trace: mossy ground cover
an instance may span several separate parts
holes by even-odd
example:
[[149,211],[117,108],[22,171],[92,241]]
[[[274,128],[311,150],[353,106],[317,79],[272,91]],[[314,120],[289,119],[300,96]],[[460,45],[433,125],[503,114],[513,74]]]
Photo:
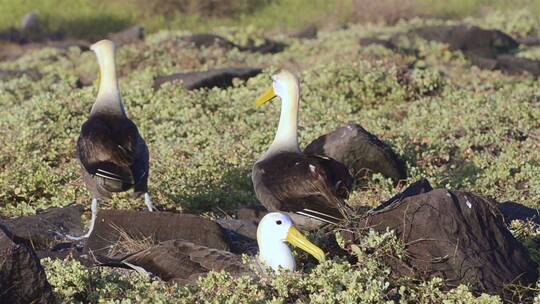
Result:
[[[178,31],[162,31],[148,36],[145,42],[124,46],[117,51],[123,98],[130,118],[136,122],[150,149],[151,164],[149,186],[155,202],[164,210],[196,213],[211,217],[233,214],[236,208],[256,202],[249,176],[252,164],[271,142],[278,120],[279,102],[259,109],[254,106],[254,99],[270,85],[269,76],[281,67],[296,71],[301,80],[300,143],[304,146],[318,136],[348,122],[357,122],[392,146],[405,161],[410,175],[409,183],[423,177],[428,178],[434,186],[471,191],[494,198],[500,202],[511,201],[537,208],[540,204],[540,82],[528,75],[509,76],[497,71],[481,70],[471,65],[461,53],[449,50],[447,45],[420,40],[400,42],[417,51],[415,55],[396,53],[378,46],[360,47],[358,38],[371,36],[386,37],[416,26],[445,23],[438,20],[414,19],[393,26],[353,25],[338,31],[320,32],[318,39],[301,41],[280,34],[271,38],[290,44],[282,53],[266,55],[214,48],[200,50],[184,45],[179,38],[189,33]],[[89,205],[90,197],[83,186],[74,150],[80,126],[86,119],[97,92],[96,85],[79,88],[79,77],[98,74],[94,54],[73,48],[67,51],[44,49],[30,53],[15,61],[0,63],[0,70],[19,70],[27,73],[0,82],[0,214],[5,217],[27,215],[46,208],[76,203]],[[391,241],[393,236],[373,234],[355,248],[360,263],[352,265],[340,258],[320,265],[304,265],[307,274],[288,274],[258,281],[247,277],[232,279],[229,274],[215,273],[202,279],[196,286],[184,287],[168,284],[136,274],[104,268],[87,269],[76,262],[43,260],[50,280],[60,300],[66,302],[153,303],[203,302],[342,303],[348,302],[377,303],[399,299],[403,302],[494,303],[501,299],[485,295],[473,296],[464,285],[452,291],[441,291],[442,281],[417,282],[406,278],[397,281],[389,278],[389,269],[376,255],[381,250],[399,250],[399,244]],[[153,77],[181,71],[199,70],[242,65],[263,67],[264,73],[245,82],[237,81],[231,88],[187,91],[178,85],[166,84],[156,91],[152,87]],[[527,10],[493,14],[481,19],[467,19],[471,23],[500,29],[522,38],[540,30],[538,19]],[[357,186],[350,200],[350,204],[375,206],[398,191],[389,180],[375,174],[367,184]],[[262,38],[265,33],[256,27],[216,28],[219,33],[242,45],[249,38]],[[515,223],[514,231],[537,258],[539,230],[530,224]],[[136,200],[127,195],[119,195],[101,207],[144,210],[143,199]],[[521,49],[521,56],[540,59],[540,48]]]

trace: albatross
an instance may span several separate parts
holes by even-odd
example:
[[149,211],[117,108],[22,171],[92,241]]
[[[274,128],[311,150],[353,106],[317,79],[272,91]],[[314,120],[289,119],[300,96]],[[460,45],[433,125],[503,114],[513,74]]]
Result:
[[[129,255],[118,261],[109,263],[108,265],[125,265],[139,271],[150,272],[165,280],[171,280],[187,282],[194,282],[199,276],[211,271],[227,271],[239,275],[252,273],[248,265],[244,264],[241,257],[230,252],[206,247],[182,240],[178,239],[162,242],[155,246]],[[307,239],[294,225],[290,217],[281,213],[275,212],[266,214],[261,220],[257,229],[257,241],[259,249],[259,253],[255,259],[258,271],[263,274],[269,268],[277,272],[284,271],[296,271],[295,257],[287,243],[291,244],[305,251],[321,262],[325,260],[325,252]]]
[[256,100],[256,105],[261,106],[277,96],[281,98],[281,112],[278,127],[273,142],[267,150],[255,163],[252,170],[252,179],[257,199],[270,211],[280,211],[289,212],[327,223],[336,224],[349,214],[350,208],[343,202],[347,197],[352,185],[352,177],[345,165],[331,158],[323,156],[303,153],[299,147],[297,134],[300,93],[298,80],[291,72],[284,70],[271,77],[273,84],[270,89]]
[[145,203],[149,211],[153,211],[153,204],[148,191],[147,183],[149,171],[149,156],[147,147],[136,126],[128,117],[121,97],[117,79],[115,63],[115,44],[109,40],[102,40],[89,47],[97,56],[100,74],[98,94],[87,121],[83,124],[77,143],[77,157],[81,166],[81,174],[86,187],[92,195],[92,201],[91,206],[92,216],[89,230],[85,235],[77,237],[67,235],[69,239],[77,240],[87,238],[92,232],[97,213],[98,201],[110,199],[113,193],[123,192],[133,188],[135,196],[143,194]]

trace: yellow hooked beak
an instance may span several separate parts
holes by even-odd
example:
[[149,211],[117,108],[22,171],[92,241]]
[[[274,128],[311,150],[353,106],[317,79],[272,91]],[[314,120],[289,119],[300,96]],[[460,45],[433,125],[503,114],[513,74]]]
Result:
[[261,106],[263,105],[272,99],[277,96],[273,88],[270,88],[270,89],[258,98],[257,97],[256,104],[257,106]]
[[291,244],[305,251],[310,254],[314,257],[320,262],[325,261],[325,253],[318,247],[312,243],[302,234],[298,231],[296,227],[292,226],[289,230],[287,234],[286,240]]

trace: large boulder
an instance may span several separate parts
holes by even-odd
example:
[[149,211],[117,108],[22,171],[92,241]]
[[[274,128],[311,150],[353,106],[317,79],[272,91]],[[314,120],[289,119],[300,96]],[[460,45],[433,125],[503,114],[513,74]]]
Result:
[[382,233],[389,229],[393,230],[405,245],[404,258],[387,257],[386,261],[391,266],[393,276],[409,276],[425,279],[441,277],[449,288],[463,283],[468,284],[474,291],[505,295],[505,287],[511,284],[519,284],[528,285],[535,284],[538,278],[537,265],[532,261],[523,245],[516,240],[506,226],[502,215],[499,211],[495,202],[472,193],[460,191],[450,191],[443,189],[430,190],[423,181],[405,195],[397,196],[388,204],[370,214],[358,223],[361,230],[372,228]]
[[36,250],[54,250],[56,246],[61,246],[66,240],[59,234],[78,234],[82,232],[81,216],[85,207],[79,205],[68,206],[70,207],[51,208],[35,215],[27,216],[4,220],[2,222],[12,233],[15,239],[32,247]]
[[15,242],[13,236],[6,227],[0,225],[0,303],[20,304],[33,303],[54,303],[54,298],[51,287],[46,278],[45,272],[33,250],[24,243]]
[[303,151],[310,154],[315,154],[328,156],[344,164],[351,170],[351,174],[356,177],[360,177],[369,172],[380,173],[396,182],[407,178],[406,168],[403,162],[390,147],[373,135],[357,124],[351,123],[339,128],[314,140]]
[[200,72],[187,72],[158,77],[154,81],[154,89],[160,89],[161,85],[167,82],[178,82],[182,84],[186,90],[190,90],[204,88],[209,88],[216,87],[223,88],[231,86],[234,78],[238,78],[244,80],[255,76],[262,72],[262,70],[258,68],[222,68],[224,69],[219,69]]

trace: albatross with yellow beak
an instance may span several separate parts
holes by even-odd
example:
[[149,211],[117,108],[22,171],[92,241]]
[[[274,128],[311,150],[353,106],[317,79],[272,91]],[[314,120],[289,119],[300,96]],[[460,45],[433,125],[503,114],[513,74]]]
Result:
[[342,201],[347,198],[352,185],[352,178],[347,168],[336,160],[322,156],[304,154],[299,147],[297,133],[300,93],[298,79],[290,72],[285,70],[272,76],[273,85],[271,89],[255,101],[259,107],[277,96],[281,98],[281,112],[278,128],[273,141],[269,148],[255,163],[252,170],[252,179],[256,195],[259,201],[270,211],[282,211],[291,212],[327,223],[338,223],[351,209]]
[[[164,280],[172,280],[187,283],[195,281],[198,277],[210,271],[227,271],[234,275],[241,275],[252,272],[248,266],[244,264],[241,257],[230,252],[206,247],[182,240],[177,239],[163,242],[155,246],[130,255],[117,262],[123,265],[155,274]],[[325,253],[299,232],[293,224],[291,218],[284,214],[275,212],[265,215],[261,220],[257,229],[257,239],[259,251],[256,261],[258,271],[264,273],[266,269],[270,268],[277,272],[284,270],[293,271],[297,270],[294,256],[287,242],[307,252],[321,262],[325,261]]]
[[100,73],[99,89],[97,98],[91,110],[89,118],[82,126],[80,136],[77,143],[77,156],[81,165],[81,174],[87,188],[92,195],[92,217],[89,231],[84,235],[79,237],[67,236],[68,238],[76,240],[88,237],[92,233],[97,212],[98,200],[105,200],[110,198],[113,193],[134,189],[135,195],[144,194],[144,199],[148,209],[153,211],[153,205],[148,192],[147,184],[149,169],[149,157],[147,147],[136,126],[127,116],[121,97],[116,74],[115,59],[115,44],[109,40],[102,40],[89,47],[97,56]]

